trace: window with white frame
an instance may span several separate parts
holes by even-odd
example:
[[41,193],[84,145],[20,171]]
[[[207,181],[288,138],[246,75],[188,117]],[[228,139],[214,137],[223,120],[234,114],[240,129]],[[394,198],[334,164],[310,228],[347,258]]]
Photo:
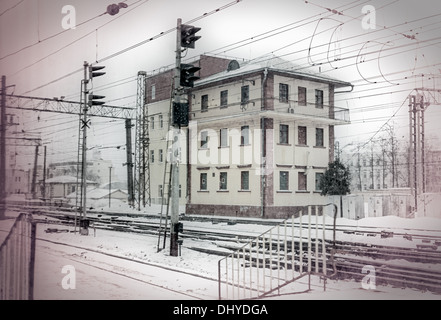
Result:
[[249,85],[246,85],[241,87],[241,105],[248,104],[249,102]]
[[319,147],[323,147],[324,145],[324,129],[322,128],[316,128],[316,146]]
[[279,83],[279,102],[288,103],[289,101],[289,88],[288,84]]
[[228,90],[224,90],[220,92],[220,107],[223,108],[224,108],[228,106]]
[[299,86],[298,89],[298,102],[299,106],[306,106],[307,104],[307,89],[304,87]]
[[227,180],[228,176],[227,172],[220,172],[219,191],[220,190],[227,190]]
[[201,111],[203,112],[208,111],[208,95],[202,95],[201,100]]
[[301,191],[306,191],[307,189],[307,176],[305,172],[299,172],[298,175],[298,190]]
[[279,129],[279,143],[282,144],[288,144],[289,142],[289,126],[284,124],[280,124]]
[[208,148],[208,132],[206,131],[201,131],[201,141],[200,148],[204,149]]
[[228,130],[227,128],[224,128],[220,129],[220,147],[228,147]]
[[315,92],[315,100],[316,98],[315,104],[316,108],[323,108],[324,104],[323,97],[323,90],[320,90],[316,89]]
[[241,174],[241,190],[249,190],[249,171],[242,171]]
[[249,145],[249,126],[242,126],[241,129],[241,145]]
[[280,171],[279,176],[279,187],[281,191],[285,191],[289,190],[289,172],[287,171]]
[[200,176],[200,190],[207,190],[207,173],[201,173]]

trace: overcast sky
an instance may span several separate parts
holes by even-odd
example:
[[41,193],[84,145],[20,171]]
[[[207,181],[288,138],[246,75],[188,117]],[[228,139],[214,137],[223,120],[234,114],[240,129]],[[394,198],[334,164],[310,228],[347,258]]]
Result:
[[[106,66],[106,76],[95,79],[96,93],[105,95],[108,105],[136,107],[136,74],[141,70],[153,73],[173,66],[176,34],[174,29],[179,18],[203,29],[198,33],[202,37],[196,44],[196,49],[187,51],[186,60],[204,53],[224,57],[249,60],[272,53],[298,65],[298,70],[309,70],[355,84],[353,92],[336,95],[336,106],[351,109],[351,125],[336,128],[337,138],[343,147],[350,143],[362,143],[378,137],[386,124],[393,124],[400,132],[400,138],[407,139],[408,115],[408,95],[417,93],[413,89],[422,87],[439,89],[441,74],[441,2],[432,0],[346,1],[328,0],[244,0],[240,1],[222,0],[132,0],[122,1],[129,6],[113,16],[104,13],[112,1],[48,0],[1,0],[0,5],[0,73],[7,76],[7,84],[16,86],[7,93],[50,98],[65,96],[67,100],[79,101],[83,61]],[[48,147],[49,158],[58,161],[77,159],[78,118],[73,116],[17,111],[21,125],[25,125],[29,134],[40,136]],[[125,144],[124,124],[120,120],[94,119],[88,146],[101,146],[104,157],[113,161],[124,173],[125,152],[111,147]],[[439,131],[441,107],[434,104],[439,96],[432,96],[432,104],[427,111],[427,132],[430,137]],[[33,150],[20,149],[19,153],[32,155]],[[65,29],[67,24],[71,26],[76,21],[76,29]]]

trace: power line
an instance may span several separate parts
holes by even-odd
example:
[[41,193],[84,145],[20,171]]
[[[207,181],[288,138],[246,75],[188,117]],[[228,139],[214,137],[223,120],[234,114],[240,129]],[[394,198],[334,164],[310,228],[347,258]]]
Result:
[[[176,26],[166,31],[160,33],[155,36],[131,46],[112,54],[101,59],[97,59],[96,63],[100,63],[111,59],[120,55],[128,52],[145,44],[162,37],[176,30]],[[192,23],[198,21],[228,8],[244,0],[236,0],[223,6],[202,15],[191,20],[185,23]],[[27,91],[22,94],[27,94],[31,92],[35,91],[62,80],[77,73],[82,72],[83,68],[78,69],[50,82],[40,86],[34,89]],[[95,32],[97,30],[94,30],[86,35],[87,36]],[[64,48],[68,46],[67,44]],[[81,37],[84,38],[85,36]]]
[[12,10],[18,6],[26,0],[21,0],[21,1],[9,8],[3,11],[0,15],[0,17],[2,16],[9,11]]

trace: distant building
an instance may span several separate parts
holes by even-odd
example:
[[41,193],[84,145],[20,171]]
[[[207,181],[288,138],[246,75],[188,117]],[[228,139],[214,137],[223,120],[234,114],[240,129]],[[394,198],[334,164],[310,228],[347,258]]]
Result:
[[[94,150],[93,157],[87,161],[87,179],[92,180],[99,184],[109,183],[109,178],[110,171],[109,169],[112,165],[112,161],[102,159],[99,150]],[[76,176],[79,168],[81,173],[81,163],[79,167],[77,161],[65,161],[63,162],[55,162],[48,165],[48,172],[47,177],[50,178],[67,175]],[[118,179],[115,175],[115,170],[112,170],[112,180],[114,181]]]
[[[45,189],[46,199],[51,200],[58,199],[62,199],[66,198],[70,194],[76,192],[77,184],[77,178],[72,176],[58,176],[53,178],[47,179],[45,183],[46,191]],[[99,185],[93,181],[87,180],[86,182],[88,187],[93,186],[95,187]]]

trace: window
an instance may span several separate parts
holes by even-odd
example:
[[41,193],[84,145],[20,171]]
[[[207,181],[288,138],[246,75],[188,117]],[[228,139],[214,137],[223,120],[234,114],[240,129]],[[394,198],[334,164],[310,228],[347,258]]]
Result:
[[315,190],[317,191],[321,191],[320,184],[322,177],[323,179],[324,174],[322,173],[316,173],[315,176]]
[[279,143],[282,144],[288,144],[289,140],[288,138],[289,130],[289,126],[287,125],[281,124],[279,128]]
[[158,188],[158,193],[159,197],[163,197],[163,185],[159,185]]
[[307,104],[307,91],[305,87],[300,87],[299,85],[298,90],[298,104],[301,106],[306,106]]
[[203,95],[201,98],[201,110],[202,112],[207,111],[208,111],[208,95]]
[[242,126],[241,129],[241,145],[249,145],[249,126]]
[[221,172],[220,175],[219,191],[220,190],[227,190],[227,172]]
[[163,160],[163,151],[161,148],[159,151],[159,162],[161,162],[162,164]]
[[324,145],[324,130],[321,128],[316,128],[316,146],[319,147],[323,147]]
[[247,104],[249,101],[249,86],[247,85],[241,87],[241,105]]
[[155,120],[153,116],[151,117],[150,118],[150,127],[153,131],[155,128],[155,123],[154,122]]
[[179,187],[179,191],[178,189],[179,197],[180,199],[182,195],[181,196],[182,190],[182,188],[180,184]]
[[298,129],[298,144],[301,145],[307,145],[307,127],[301,126],[299,126]]
[[280,189],[281,191],[285,191],[289,190],[289,172],[287,171],[281,171],[279,175],[280,179]]
[[151,98],[152,100],[156,99],[156,86],[154,83],[151,87]]
[[163,120],[163,115],[159,115],[159,122],[160,128],[163,128],[163,123],[164,125]]
[[151,150],[150,159],[150,163],[154,163],[154,150]]
[[242,171],[241,174],[241,190],[249,190],[249,171]]
[[299,172],[298,175],[298,190],[301,191],[306,191],[307,189],[307,177],[305,172]]
[[316,88],[315,93],[316,103],[315,101],[316,108],[323,108],[323,90],[317,90]]
[[208,132],[206,131],[202,131],[201,134],[201,143],[200,147],[204,149],[208,148]]
[[200,190],[207,190],[207,173],[201,173],[200,176]]
[[282,102],[287,103],[289,100],[289,88],[287,84],[280,83],[279,86],[279,101]]
[[221,91],[220,96],[220,105],[221,109],[223,107],[227,107],[228,105],[228,90],[223,90],[225,91]]
[[224,128],[220,130],[220,147],[227,147],[228,145],[228,129],[226,128]]

